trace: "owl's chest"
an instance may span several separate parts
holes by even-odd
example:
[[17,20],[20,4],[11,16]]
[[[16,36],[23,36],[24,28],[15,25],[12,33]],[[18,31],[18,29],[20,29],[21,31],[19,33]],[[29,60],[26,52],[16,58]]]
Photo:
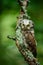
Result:
[[31,32],[27,31],[22,31],[22,33],[26,41],[27,40],[29,43],[29,33]]

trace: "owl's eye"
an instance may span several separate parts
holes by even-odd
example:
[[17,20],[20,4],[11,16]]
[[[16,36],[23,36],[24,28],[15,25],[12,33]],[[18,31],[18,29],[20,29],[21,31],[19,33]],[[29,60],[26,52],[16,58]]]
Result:
[[27,28],[28,29],[30,29],[30,25],[28,23]]
[[24,27],[24,24],[23,25]]
[[23,24],[20,26],[23,28],[26,26]]
[[22,24],[20,25],[24,27],[26,25]]

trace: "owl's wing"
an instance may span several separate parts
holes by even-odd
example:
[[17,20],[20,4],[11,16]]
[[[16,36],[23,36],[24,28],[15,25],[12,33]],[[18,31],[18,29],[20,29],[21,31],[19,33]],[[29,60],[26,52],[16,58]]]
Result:
[[29,41],[30,41],[29,45],[31,46],[32,50],[31,50],[34,56],[36,57],[37,55],[36,45],[36,41],[34,36],[33,36],[31,32],[29,32],[28,37]]

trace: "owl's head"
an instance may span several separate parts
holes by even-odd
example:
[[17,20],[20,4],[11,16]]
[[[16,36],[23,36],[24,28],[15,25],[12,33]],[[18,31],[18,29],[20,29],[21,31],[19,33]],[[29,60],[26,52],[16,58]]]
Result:
[[20,22],[21,29],[25,31],[28,30],[32,29],[34,25],[33,24],[32,20],[25,19],[21,20],[21,24]]
[[26,19],[23,19],[21,22],[21,26],[22,30],[29,30],[30,28],[30,20]]

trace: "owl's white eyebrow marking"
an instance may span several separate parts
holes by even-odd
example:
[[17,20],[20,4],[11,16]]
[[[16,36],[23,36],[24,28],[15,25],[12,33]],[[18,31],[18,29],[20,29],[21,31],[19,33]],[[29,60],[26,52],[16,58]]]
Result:
[[25,25],[28,25],[30,21],[31,20],[24,19],[23,22]]

